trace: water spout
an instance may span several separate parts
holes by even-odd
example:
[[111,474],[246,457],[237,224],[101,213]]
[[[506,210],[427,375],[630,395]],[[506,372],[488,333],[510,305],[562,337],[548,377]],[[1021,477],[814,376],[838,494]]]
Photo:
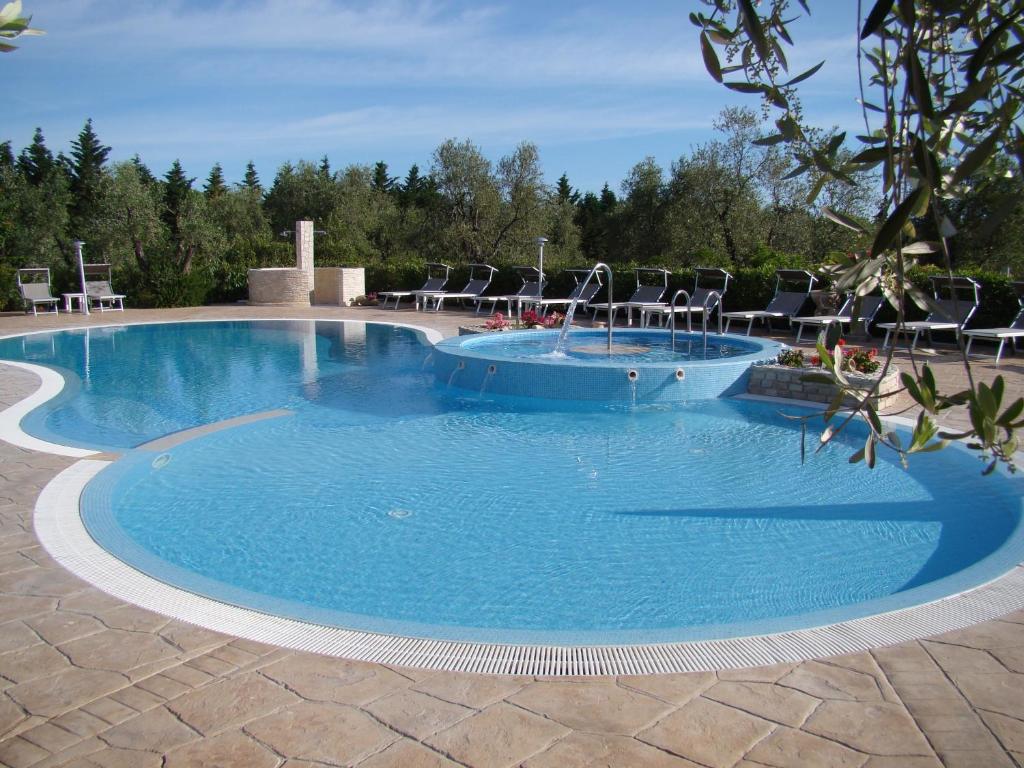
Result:
[[459,361],[458,365],[452,371],[448,381],[448,387],[450,388],[453,384],[455,378],[459,372],[465,368],[465,361]]
[[[606,275],[608,283],[608,297],[609,307],[613,302],[613,275],[609,265],[598,261],[590,271],[585,279],[574,292],[574,296],[567,311],[564,323],[554,349],[556,353],[564,352],[564,346],[580,296],[599,269],[603,269]],[[608,355],[612,352],[612,317],[609,313],[607,336]]]

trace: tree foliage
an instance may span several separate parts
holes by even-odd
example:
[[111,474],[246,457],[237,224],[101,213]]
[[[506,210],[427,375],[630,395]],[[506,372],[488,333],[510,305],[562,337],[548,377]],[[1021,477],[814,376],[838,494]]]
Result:
[[[877,0],[858,23],[860,82],[865,133],[855,136],[861,150],[845,154],[846,133],[819,134],[805,127],[796,86],[815,75],[824,62],[796,75],[789,73],[785,47],[794,44],[788,28],[797,17],[786,0],[772,0],[756,6],[748,0],[703,0],[711,12],[691,14],[709,75],[734,92],[760,95],[767,110],[777,114],[774,133],[756,139],[759,146],[785,146],[809,181],[808,201],[814,203],[826,184],[836,181],[852,186],[879,180],[882,203],[878,225],[870,227],[846,211],[824,208],[830,220],[870,240],[870,247],[837,273],[837,286],[863,295],[881,289],[897,313],[897,326],[903,325],[909,301],[923,308],[935,306],[930,296],[908,279],[908,272],[923,255],[938,262],[952,276],[958,232],[954,218],[978,217],[972,236],[983,240],[1020,211],[1019,180],[1024,173],[1024,7],[1014,1]],[[930,369],[912,358],[913,372],[904,372],[903,383],[922,411],[908,446],[884,427],[866,398],[859,409],[871,429],[865,445],[852,459],[873,465],[877,445],[894,449],[904,461],[910,453],[940,449],[949,438],[966,437],[986,461],[986,473],[1004,461],[1012,470],[1024,399],[1003,407],[1004,383],[1000,376],[991,387],[975,381],[966,354],[962,355],[969,388],[950,395],[939,393]],[[934,418],[953,406],[967,404],[972,428],[959,435],[940,433]],[[837,364],[831,371],[840,384],[847,384]],[[830,425],[821,442],[827,443],[837,431]],[[811,13],[807,0],[798,0],[804,13]],[[835,417],[838,405],[825,413],[828,421]],[[822,346],[823,360],[833,360]],[[1017,183],[999,182],[1008,175]]]

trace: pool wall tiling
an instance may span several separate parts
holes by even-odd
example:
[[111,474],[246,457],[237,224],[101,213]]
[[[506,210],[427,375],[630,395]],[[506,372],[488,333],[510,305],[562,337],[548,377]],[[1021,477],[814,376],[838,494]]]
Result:
[[[524,357],[502,353],[499,343],[517,336],[549,341],[552,347],[558,335],[556,331],[526,331],[489,336],[479,335],[445,339],[436,345],[431,361],[438,385],[481,393],[558,400],[591,401],[614,403],[659,403],[682,402],[732,396],[746,393],[751,364],[775,359],[783,345],[772,341],[724,335],[713,337],[713,343],[729,342],[740,350],[738,354],[708,360],[680,358],[648,362],[640,355],[628,360],[607,360],[596,354],[593,360],[564,359],[542,354]],[[659,330],[633,331],[613,336],[613,342],[667,344],[668,332]],[[605,331],[575,331],[572,335],[573,342],[598,346],[607,342]],[[680,350],[689,342],[697,349],[702,348],[699,334],[678,334]]]

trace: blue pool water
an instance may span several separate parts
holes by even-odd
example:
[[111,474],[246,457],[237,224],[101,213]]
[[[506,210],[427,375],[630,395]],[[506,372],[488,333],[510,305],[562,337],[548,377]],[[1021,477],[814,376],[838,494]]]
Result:
[[[855,431],[801,465],[797,426],[779,416],[779,405],[724,399],[628,407],[488,395],[434,381],[429,344],[411,330],[386,325],[264,321],[135,326],[114,331],[68,332],[0,341],[0,356],[58,367],[71,381],[66,395],[31,416],[25,426],[41,437],[126,452],[85,489],[82,518],[97,541],[124,561],[158,578],[236,604],[330,625],[447,639],[516,642],[664,642],[786,630],[866,615],[937,598],[993,579],[1023,559],[1020,480],[1011,477],[981,478],[978,459],[958,449],[913,459],[909,472],[884,460],[873,472],[846,461],[863,436]],[[165,450],[131,448],[169,432],[280,407],[292,414],[209,433]]]

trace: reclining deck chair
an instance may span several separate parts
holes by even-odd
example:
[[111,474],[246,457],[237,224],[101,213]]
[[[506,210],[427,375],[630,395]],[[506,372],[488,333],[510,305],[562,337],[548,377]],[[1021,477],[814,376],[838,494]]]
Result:
[[[726,321],[725,330],[728,334],[732,319],[748,320],[746,335],[750,335],[755,320],[760,320],[770,326],[771,319],[786,318],[792,326],[792,319],[799,314],[804,304],[809,297],[817,278],[806,270],[790,269],[778,269],[776,273],[775,293],[772,299],[764,310],[728,312],[721,314]],[[787,287],[791,290],[782,290]]]
[[[717,268],[696,268],[694,289],[690,297],[689,308],[685,305],[676,305],[674,313],[685,316],[689,312],[691,319],[694,314],[703,315],[706,306],[709,320],[713,311],[720,308],[732,275],[723,269]],[[665,319],[670,317],[674,312],[669,304],[663,303],[640,309],[641,326],[648,327],[651,319],[657,317],[659,326],[664,325]],[[718,293],[718,297],[712,297],[712,292]]]
[[[618,310],[625,307],[627,311],[627,325],[632,325],[632,312],[634,308],[641,312],[646,307],[656,306],[660,305],[668,286],[668,277],[671,273],[667,269],[657,268],[635,268],[637,287],[633,295],[626,302],[602,303],[588,303],[588,308],[592,310],[595,320],[599,309],[607,312],[610,325],[614,325]],[[644,276],[658,280],[655,284],[643,284]]]
[[1024,282],[1018,281],[1011,284],[1016,292],[1020,310],[1008,327],[999,328],[970,329],[961,331],[967,338],[965,352],[969,355],[972,341],[976,338],[988,339],[999,342],[994,363],[998,366],[1007,339],[1012,340],[1012,347],[1015,353],[1017,348],[1016,343],[1018,338],[1024,337]]
[[463,290],[459,292],[433,291],[419,291],[416,296],[417,308],[430,309],[437,311],[442,310],[445,299],[456,299],[462,301],[479,297],[489,286],[497,269],[489,265],[480,263],[474,263],[470,265],[470,278]]
[[126,295],[114,292],[111,286],[111,264],[85,264],[83,266],[85,279],[86,299],[92,306],[102,312],[115,310],[124,311],[123,301]]
[[809,325],[820,329],[832,323],[838,323],[842,326],[851,325],[851,331],[857,324],[861,324],[864,334],[868,335],[869,326],[873,323],[877,314],[886,301],[884,297],[878,296],[864,296],[861,300],[860,310],[854,323],[853,313],[857,297],[853,294],[847,294],[842,305],[834,315],[822,315],[799,317],[794,317],[792,321],[798,324],[796,343],[800,343],[804,327]]
[[37,307],[51,305],[53,313],[58,313],[58,306],[59,300],[51,295],[50,278],[50,272],[48,268],[23,268],[17,270],[16,280],[18,289],[24,302],[25,312],[31,310],[34,316],[38,314]]
[[[914,349],[922,331],[926,332],[931,345],[931,331],[952,331],[959,335],[980,304],[979,292],[981,287],[975,280],[962,276],[933,276],[931,279],[933,287],[933,295],[937,306],[924,320],[904,322],[898,332],[914,332],[910,348]],[[883,347],[888,347],[891,333],[899,328],[897,323],[881,323],[877,327],[887,329]],[[948,294],[948,298],[943,297],[943,293]]]
[[594,272],[594,280],[584,287],[582,282],[591,271],[590,269],[583,269],[571,268],[563,271],[571,274],[575,282],[575,286],[568,296],[563,298],[542,298],[526,296],[522,296],[519,300],[523,309],[536,308],[542,316],[546,315],[548,307],[561,306],[568,307],[574,301],[586,311],[589,301],[593,299],[602,286],[600,272]]
[[400,300],[407,297],[415,298],[421,293],[427,292],[431,293],[442,291],[447,283],[450,273],[450,266],[442,263],[426,263],[427,277],[422,287],[416,290],[380,292],[377,297],[383,299],[382,307],[386,309],[389,299],[394,299],[394,310],[398,309]]
[[512,315],[514,303],[519,310],[520,302],[528,297],[536,298],[541,297],[546,281],[536,266],[518,266],[513,268],[519,275],[522,282],[520,289],[514,294],[487,296],[479,296],[473,300],[476,304],[476,312],[479,313],[485,303],[490,302],[491,312],[494,312],[499,302],[505,302],[507,307],[507,314]]

